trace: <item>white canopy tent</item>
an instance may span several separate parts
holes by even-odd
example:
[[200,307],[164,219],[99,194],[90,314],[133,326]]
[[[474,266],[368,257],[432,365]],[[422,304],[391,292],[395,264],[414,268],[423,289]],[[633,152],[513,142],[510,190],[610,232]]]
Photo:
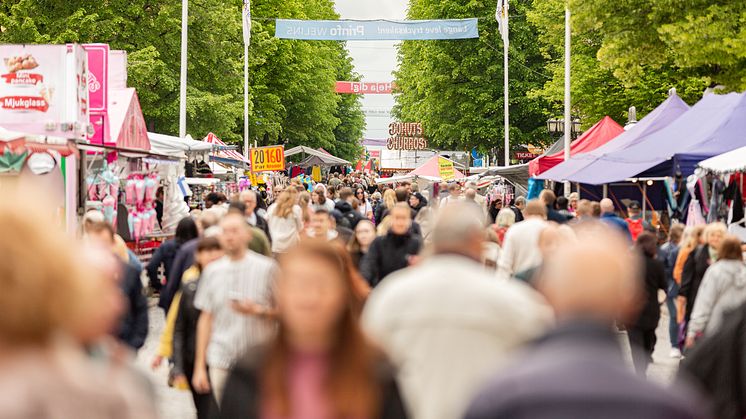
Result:
[[212,145],[202,141],[196,141],[189,135],[183,138],[162,134],[152,133],[148,132],[148,138],[151,144],[151,149],[159,154],[182,158],[186,158],[187,153],[192,154],[208,154],[212,149]]
[[349,161],[336,157],[326,152],[303,146],[298,146],[285,151],[284,154],[286,158],[293,155],[302,154],[303,158],[302,166],[324,165],[327,166],[344,166],[352,164]]
[[702,161],[698,164],[699,168],[718,174],[726,174],[736,172],[746,171],[746,147],[742,147],[710,158]]

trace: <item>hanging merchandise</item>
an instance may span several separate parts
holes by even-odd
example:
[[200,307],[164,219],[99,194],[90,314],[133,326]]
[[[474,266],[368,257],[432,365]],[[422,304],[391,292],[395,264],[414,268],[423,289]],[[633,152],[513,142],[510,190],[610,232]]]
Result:
[[313,166],[311,175],[313,180],[316,182],[321,182],[321,168],[318,166]]
[[526,198],[528,200],[537,199],[544,188],[544,180],[538,180],[534,178],[529,178],[528,183],[528,192]]
[[155,208],[155,203],[158,186],[161,180],[157,172],[150,173],[133,173],[129,175],[125,183],[125,201],[128,211],[128,225],[131,237],[137,242],[154,231],[157,223],[157,214]]
[[695,189],[701,185],[701,180],[695,175],[690,175],[687,179],[687,189],[692,198],[689,204],[687,220],[687,226],[705,225],[706,223],[698,197]]
[[117,201],[119,190],[119,176],[114,172],[114,168],[105,161],[104,161],[102,170],[98,173],[92,174],[86,177],[87,197],[91,204],[100,207],[106,221],[116,229],[117,215]]

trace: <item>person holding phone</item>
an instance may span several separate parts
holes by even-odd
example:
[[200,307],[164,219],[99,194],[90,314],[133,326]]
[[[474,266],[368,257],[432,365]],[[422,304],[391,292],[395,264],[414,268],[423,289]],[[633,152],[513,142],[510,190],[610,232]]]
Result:
[[[272,303],[271,283],[276,267],[274,260],[247,250],[251,237],[251,229],[242,214],[232,213],[224,217],[220,225],[222,231],[221,244],[226,256],[205,268],[193,305],[201,311],[197,326],[197,339],[192,387],[196,392],[205,393],[211,390],[219,404],[229,370],[236,360],[251,347],[264,343],[271,337],[272,325],[267,319]],[[248,310],[236,310],[239,305],[245,305]]]

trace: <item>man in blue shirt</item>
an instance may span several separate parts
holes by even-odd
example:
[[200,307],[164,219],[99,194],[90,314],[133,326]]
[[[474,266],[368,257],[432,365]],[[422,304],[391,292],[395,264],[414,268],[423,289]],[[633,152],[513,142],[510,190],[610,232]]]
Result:
[[614,209],[614,205],[611,199],[605,198],[600,201],[601,213],[601,222],[605,223],[611,226],[616,228],[627,238],[631,241],[631,235],[626,221],[615,214]]

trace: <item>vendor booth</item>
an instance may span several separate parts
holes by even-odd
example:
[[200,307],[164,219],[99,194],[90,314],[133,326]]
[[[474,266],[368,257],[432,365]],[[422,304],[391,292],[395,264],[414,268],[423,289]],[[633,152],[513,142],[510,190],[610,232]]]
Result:
[[563,162],[535,177],[542,180],[567,181],[578,183],[590,183],[588,177],[583,175],[587,169],[605,156],[611,153],[626,149],[645,140],[646,137],[666,127],[690,108],[678,95],[673,94],[636,124],[629,129],[592,151],[572,156],[569,161]]
[[437,183],[463,180],[467,177],[455,167],[455,162],[442,156],[435,155],[419,167],[412,171],[404,175],[376,179],[376,184],[393,184],[405,181],[415,181],[422,191]]
[[[746,145],[746,94],[731,93],[726,95],[709,94],[688,110],[661,129],[640,137],[627,147],[603,155],[574,176],[573,180],[591,184],[601,184],[615,182],[633,178],[639,179],[680,175],[687,176],[693,173],[697,163],[705,159]],[[627,132],[635,132],[636,127]]]
[[[590,152],[602,146],[624,132],[624,128],[608,116],[606,116],[594,125],[588,130],[570,144],[570,157],[575,156]],[[529,174],[532,176],[537,176],[558,165],[564,161],[564,149],[551,154],[540,156],[529,162]]]

